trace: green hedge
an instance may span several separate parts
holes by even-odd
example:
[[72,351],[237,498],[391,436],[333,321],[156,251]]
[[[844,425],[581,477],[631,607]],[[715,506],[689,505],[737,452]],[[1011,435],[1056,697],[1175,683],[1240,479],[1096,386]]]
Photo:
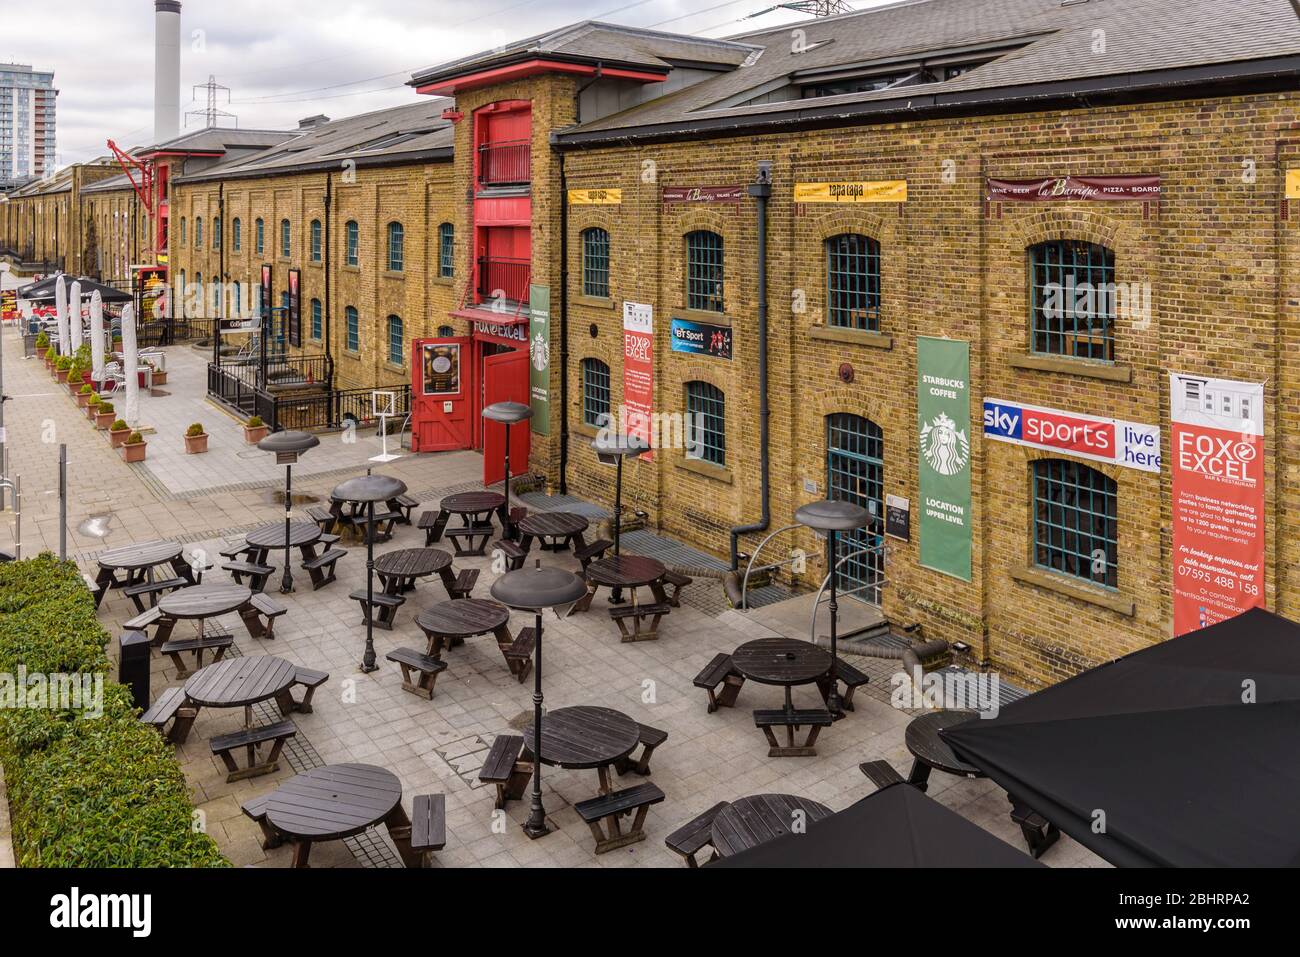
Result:
[[76,566],[45,553],[35,559],[0,565],[0,673],[15,676],[22,665],[31,673],[105,675],[103,716],[82,719],[75,711],[26,708],[0,708],[0,753],[9,797],[16,857],[21,867],[127,867],[228,866],[211,837],[193,831],[188,786],[170,747],[154,729],[139,722],[128,689],[111,680],[106,646],[111,637],[97,622],[94,604]]

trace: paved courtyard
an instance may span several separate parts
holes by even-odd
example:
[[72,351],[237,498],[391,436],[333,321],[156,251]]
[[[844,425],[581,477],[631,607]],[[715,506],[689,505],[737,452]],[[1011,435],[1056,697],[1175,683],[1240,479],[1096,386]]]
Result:
[[[595,772],[545,768],[545,803],[556,832],[531,842],[518,827],[527,814],[527,799],[494,813],[492,789],[480,787],[475,776],[496,734],[520,730],[531,715],[531,682],[516,682],[491,639],[471,639],[448,653],[431,702],[401,691],[399,668],[383,656],[399,646],[424,647],[414,616],[447,596],[435,579],[421,583],[398,612],[394,631],[375,631],[380,670],[367,676],[358,669],[365,638],[359,608],[347,593],[365,585],[365,546],[344,541],[337,582],[313,592],[305,572],[295,569],[297,592],[283,597],[290,611],[276,623],[275,640],[253,640],[235,615],[222,622],[235,636],[238,655],[272,654],[331,674],[314,698],[315,713],[292,716],[299,730],[278,773],[232,784],[207,745],[212,736],[239,728],[242,714],[205,709],[178,755],[206,827],[235,865],[288,866],[290,849],[262,850],[257,827],[240,813],[240,804],[314,765],[351,761],[382,765],[400,777],[406,806],[417,793],[446,794],[448,844],[435,858],[440,866],[683,866],[662,842],[673,829],[719,801],[770,791],[792,792],[841,810],[874,789],[857,769],[860,762],[883,758],[905,774],[910,764],[902,732],[912,713],[888,705],[890,662],[870,659],[873,682],[856,697],[857,710],[822,733],[814,758],[770,758],[750,710],[780,704],[780,689],[748,683],[735,708],[707,714],[705,693],[690,682],[711,657],[766,631],[763,624],[737,612],[720,610],[718,581],[698,578],[663,625],[659,641],[621,644],[602,593],[589,611],[562,620],[547,612],[544,645],[546,707],[586,704],[615,708],[670,735],[652,757],[653,780],[667,796],[648,813],[647,841],[597,857],[590,832],[572,806],[596,793]],[[243,446],[239,423],[203,397],[203,358],[184,345],[169,349],[167,394],[142,400],[141,422],[153,427],[147,463],[128,467],[53,385],[40,362],[23,359],[15,333],[6,329],[4,382],[11,468],[24,484],[23,548],[26,555],[58,546],[57,442],[69,445],[69,554],[91,573],[100,550],[165,537],[210,554],[261,524],[284,518],[275,493],[284,477],[268,456]],[[450,492],[480,487],[482,464],[473,452],[401,458],[376,470],[401,478],[426,509]],[[929,794],[1016,847],[1024,847],[1002,791],[990,783],[934,774]],[[295,472],[295,491],[321,501],[342,478],[361,473],[379,448],[373,435],[348,443],[328,435]],[[315,847],[312,866],[401,866],[385,835],[373,831],[359,838]],[[1052,866],[1095,866],[1104,862],[1064,837],[1043,858]],[[105,600],[99,617],[115,637],[135,611],[122,593],[112,592]],[[191,421],[202,421],[212,437],[207,455],[184,456],[180,434]],[[474,597],[487,597],[494,576],[489,558],[457,558],[454,567],[481,569]],[[170,661],[154,655],[153,693],[179,683]],[[401,526],[393,541],[376,551],[423,545],[423,531]],[[11,512],[0,523],[0,547],[13,549]],[[576,559],[547,552],[544,559],[577,570]],[[815,704],[812,691],[795,689],[796,707]],[[531,616],[514,614],[511,631],[531,623]],[[229,577],[218,569],[209,580]]]

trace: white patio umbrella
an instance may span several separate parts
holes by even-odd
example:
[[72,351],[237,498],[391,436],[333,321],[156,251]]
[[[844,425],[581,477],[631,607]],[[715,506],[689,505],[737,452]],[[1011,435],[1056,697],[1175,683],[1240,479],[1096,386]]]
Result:
[[73,281],[70,288],[68,303],[68,312],[70,328],[70,354],[75,354],[82,344],[83,340],[81,285],[79,281]]
[[104,378],[105,346],[102,298],[97,290],[92,293],[90,304],[91,334],[92,380],[101,386]]
[[57,327],[59,336],[59,355],[70,355],[70,347],[68,315],[66,288],[64,279],[61,274],[56,280],[55,301]]
[[125,304],[123,308],[121,318],[121,334],[126,396],[124,419],[134,430],[138,425],[139,403],[137,342],[134,309],[132,304]]

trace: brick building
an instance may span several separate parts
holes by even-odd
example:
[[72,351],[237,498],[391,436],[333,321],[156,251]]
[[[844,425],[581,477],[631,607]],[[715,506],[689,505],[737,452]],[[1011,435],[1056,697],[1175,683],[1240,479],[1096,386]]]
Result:
[[[417,73],[411,86],[438,99],[307,129],[272,149],[173,177],[169,236],[174,279],[221,276],[251,291],[268,263],[277,299],[291,269],[301,270],[302,325],[288,351],[330,363],[338,389],[411,383],[421,449],[483,446],[476,410],[492,397],[532,397],[537,410],[529,464],[556,488],[606,503],[613,483],[588,446],[601,415],[644,403],[658,416],[688,415],[701,427],[692,450],[665,444],[627,469],[625,499],[659,529],[723,557],[790,523],[797,506],[827,496],[854,499],[895,520],[846,546],[848,584],[899,624],[970,646],[969,657],[1032,683],[1048,683],[1170,635],[1175,616],[1176,518],[1171,420],[1189,396],[1171,400],[1168,373],[1261,385],[1263,601],[1284,615],[1299,616],[1296,472],[1300,465],[1295,329],[1300,291],[1299,29],[1287,0],[1085,0],[921,0],[717,41],[588,22]],[[970,498],[946,513],[966,538],[936,563],[925,543],[955,538],[934,528],[940,504],[920,480],[937,427],[955,439]],[[965,374],[930,377],[967,408],[941,423],[924,411],[920,343],[966,344]],[[1072,434],[1072,444],[999,431],[1003,409],[1028,410]],[[1155,442],[1143,462],[1084,448],[1093,428]],[[424,370],[423,343],[462,358],[455,397]],[[1113,294],[1063,316],[1050,297],[1080,286]],[[795,533],[781,541],[815,553],[817,541]],[[628,356],[650,319],[649,352]]]

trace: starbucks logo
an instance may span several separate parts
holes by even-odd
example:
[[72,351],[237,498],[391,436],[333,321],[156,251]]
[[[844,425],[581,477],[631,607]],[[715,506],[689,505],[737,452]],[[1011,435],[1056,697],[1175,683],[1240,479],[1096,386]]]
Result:
[[928,465],[940,475],[951,476],[961,472],[966,466],[969,459],[969,442],[966,432],[957,430],[956,423],[948,416],[942,413],[922,428],[920,439],[922,453]]
[[532,365],[537,371],[542,372],[546,370],[549,364],[549,344],[540,332],[534,338],[531,344],[530,350]]

